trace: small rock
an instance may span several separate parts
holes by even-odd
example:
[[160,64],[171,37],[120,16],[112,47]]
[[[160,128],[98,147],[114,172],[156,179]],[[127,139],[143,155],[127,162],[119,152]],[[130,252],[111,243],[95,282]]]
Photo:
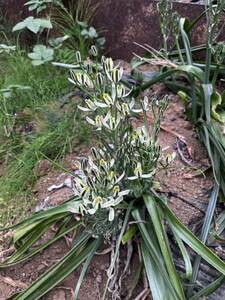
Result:
[[189,130],[193,129],[192,128],[192,124],[190,122],[186,121],[184,121],[183,124],[183,128]]
[[39,272],[42,271],[47,267],[45,265],[41,264],[37,267],[37,271]]
[[100,275],[99,274],[96,278],[97,283],[102,283],[102,276]]
[[45,159],[38,161],[34,169],[34,172],[35,176],[39,178],[40,177],[47,175],[50,171],[52,167],[51,162],[46,159]]
[[56,290],[53,296],[53,299],[51,300],[66,300],[66,296],[65,292],[61,289],[57,289],[59,290]]

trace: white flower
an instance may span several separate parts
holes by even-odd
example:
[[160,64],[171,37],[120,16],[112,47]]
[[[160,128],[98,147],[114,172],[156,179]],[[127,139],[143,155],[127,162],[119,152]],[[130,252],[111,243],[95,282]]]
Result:
[[101,108],[105,108],[109,107],[109,105],[103,102],[95,101],[94,102],[95,106]]
[[80,86],[84,85],[89,88],[92,89],[93,89],[94,86],[92,81],[88,76],[88,75],[82,72],[78,72],[72,71],[70,73],[72,78],[68,78],[69,81],[74,84]]
[[76,209],[76,211],[83,215],[87,214],[94,215],[98,209],[106,209],[109,214],[109,221],[113,221],[115,214],[115,207],[123,201],[124,196],[129,194],[130,190],[121,190],[120,182],[124,178],[125,174],[124,171],[120,176],[116,176],[116,175],[113,169],[115,164],[115,159],[106,160],[104,156],[106,150],[98,150],[98,151],[94,148],[92,148],[93,157],[90,156],[80,164],[80,162],[77,162],[77,167],[80,168],[79,173],[74,179],[74,194],[80,197],[79,205]]
[[109,80],[113,82],[115,84],[116,84],[122,79],[123,73],[123,69],[121,66],[120,68],[116,67],[111,70],[107,70],[107,68],[105,71],[107,76]]
[[120,114],[117,114],[117,117],[115,117],[111,116],[110,112],[108,112],[106,116],[102,121],[102,123],[106,128],[111,130],[113,131],[117,128],[121,121],[121,119],[122,119]]
[[156,172],[145,173],[144,175],[142,168],[142,166],[140,162],[138,162],[135,169],[134,170],[134,176],[130,176],[126,178],[129,180],[134,180],[143,178],[144,179],[145,179],[153,177],[153,176],[155,173]]
[[113,105],[114,103],[114,99],[113,101],[112,97],[109,97],[111,96],[107,93],[104,93],[103,95],[103,99],[107,106],[109,107]]
[[85,107],[78,105],[78,108],[83,111],[87,112],[94,111],[98,108],[97,107],[93,101],[89,99],[85,99],[85,104],[86,102],[87,107]]
[[115,216],[115,210],[114,209],[110,207],[109,210],[109,215],[108,219],[111,223],[112,222]]
[[112,58],[108,58],[102,57],[102,62],[103,68],[105,72],[111,72],[113,68],[113,62]]
[[133,89],[133,88],[129,90],[126,92],[126,89],[124,85],[120,84],[118,85],[117,86],[117,97],[120,98],[124,98],[128,96],[129,96]]
[[144,111],[148,111],[149,109],[149,100],[147,96],[146,95],[142,101],[141,100],[142,107]]
[[95,120],[92,119],[88,117],[86,117],[86,121],[90,124],[96,127],[98,129],[96,130],[101,130],[103,123],[103,117],[101,115],[97,115],[95,118]]

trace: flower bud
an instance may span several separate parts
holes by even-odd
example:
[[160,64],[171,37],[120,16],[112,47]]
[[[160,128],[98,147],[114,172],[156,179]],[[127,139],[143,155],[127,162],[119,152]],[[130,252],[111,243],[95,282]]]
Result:
[[97,73],[97,82],[99,86],[102,86],[103,84],[103,77],[101,73]]
[[93,69],[91,64],[89,63],[87,63],[86,67],[89,74],[93,73]]
[[81,63],[82,62],[81,55],[80,51],[76,51],[75,55],[77,63]]
[[117,88],[117,97],[120,98],[124,97],[125,93],[126,93],[125,88],[123,85],[118,85]]
[[111,72],[113,68],[113,60],[110,58],[106,58],[104,62],[103,63],[103,68],[105,72]]
[[123,73],[123,69],[122,67],[119,69],[113,69],[112,72],[112,80],[114,83],[118,83],[122,78]]
[[92,45],[91,48],[91,54],[94,56],[98,56],[98,51],[96,47],[97,46]]
[[103,99],[106,104],[108,105],[112,105],[113,104],[113,100],[112,99],[109,95],[110,94],[104,93],[103,95]]

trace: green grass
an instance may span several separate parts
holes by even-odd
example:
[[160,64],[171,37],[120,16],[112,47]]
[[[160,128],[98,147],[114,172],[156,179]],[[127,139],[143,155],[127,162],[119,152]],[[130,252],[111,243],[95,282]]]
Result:
[[14,156],[13,158],[6,168],[5,175],[0,180],[1,191],[0,194],[0,210],[2,210],[6,213],[0,215],[0,223],[7,223],[11,221],[13,216],[19,215],[19,207],[21,210],[21,203],[24,210],[24,200],[26,204],[26,210],[29,210],[31,204],[26,199],[32,198],[32,188],[38,178],[34,171],[37,162],[47,156],[50,160],[58,160],[63,157],[67,153],[73,151],[74,145],[87,142],[89,137],[89,133],[79,117],[70,115],[59,121],[54,128],[50,127],[36,136],[34,136],[30,142],[26,144],[20,154]]
[[[16,92],[10,100],[9,107],[10,112],[16,112],[18,116],[15,131],[10,138],[4,137],[3,126],[3,119],[0,118],[0,137],[1,141],[0,150],[0,164],[2,162],[3,174],[0,178],[0,223],[11,222],[23,212],[29,211],[33,203],[32,188],[37,179],[34,172],[34,168],[39,160],[46,156],[52,160],[56,160],[61,158],[67,153],[73,151],[75,144],[79,144],[87,141],[89,136],[89,132],[81,119],[76,107],[76,103],[72,100],[61,109],[59,99],[69,92],[69,84],[67,78],[67,71],[54,67],[50,64],[37,67],[32,66],[30,60],[26,57],[26,53],[22,51],[18,51],[14,56],[4,56],[0,57],[0,66],[5,75],[0,78],[0,89],[5,88],[10,85],[18,84],[25,86],[30,86],[30,90]],[[32,124],[33,130],[28,134],[24,129],[28,124]]]
[[67,71],[56,68],[50,64],[45,64],[38,67],[34,67],[24,51],[17,51],[16,54],[6,56],[2,56],[2,60],[0,57],[0,67],[4,69],[4,74],[1,78],[0,84],[1,88],[7,87],[8,85],[17,84],[21,85],[30,86],[31,90],[26,92],[26,97],[22,94],[19,98],[17,103],[18,107],[22,107],[27,106],[32,108],[37,107],[42,104],[52,100],[56,100],[68,87],[68,83],[66,73]]

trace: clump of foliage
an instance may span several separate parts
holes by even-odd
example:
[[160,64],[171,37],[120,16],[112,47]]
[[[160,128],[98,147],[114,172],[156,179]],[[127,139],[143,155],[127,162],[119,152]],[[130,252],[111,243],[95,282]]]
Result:
[[[113,245],[112,259],[107,274],[108,279],[102,299],[106,298],[108,286],[113,300],[119,296],[121,287],[120,278],[117,271],[117,262],[119,258],[122,244],[129,245],[134,240],[138,241],[141,251],[141,257],[151,290],[153,299],[197,299],[201,296],[208,294],[218,285],[218,280],[209,287],[202,289],[189,298],[187,294],[187,287],[185,283],[192,277],[192,264],[185,245],[186,244],[220,272],[223,280],[225,273],[225,264],[182,224],[169,208],[166,201],[155,190],[155,172],[159,168],[160,152],[158,137],[160,123],[168,101],[167,97],[160,99],[155,98],[150,101],[146,98],[130,96],[133,91],[125,86],[122,81],[123,73],[122,67],[114,65],[112,59],[103,57],[100,63],[83,62],[77,52],[77,61],[79,68],[72,70],[70,80],[84,95],[83,104],[79,105],[79,109],[84,112],[86,121],[94,128],[98,136],[98,147],[92,148],[89,157],[77,162],[77,169],[74,175],[74,196],[62,205],[39,212],[18,224],[11,227],[15,232],[13,241],[17,250],[0,266],[3,268],[24,261],[47,247],[66,234],[73,232],[74,240],[71,248],[67,254],[37,280],[27,289],[12,298],[15,299],[39,299],[84,262],[74,293],[74,299],[77,299],[81,283],[95,253],[103,242]],[[186,273],[180,274],[176,269],[171,252],[168,235],[166,230],[165,221],[170,229],[183,257]],[[148,110],[152,110],[154,117],[154,123],[150,129],[147,122],[140,128],[135,127],[132,120],[134,115],[141,113],[146,121],[146,114]],[[54,237],[42,244],[37,246],[36,242],[56,222],[60,227]]]
[[[37,44],[33,47],[33,51],[28,54],[28,56],[32,61],[32,65],[37,66],[52,61],[62,45],[66,42],[66,46],[75,50],[80,50],[82,57],[85,58],[88,56],[88,51],[91,45],[95,45],[99,50],[103,49],[104,42],[105,42],[104,38],[100,38],[94,27],[88,25],[96,10],[99,5],[93,5],[89,0],[85,2],[82,0],[70,2],[68,9],[60,0],[44,0],[42,1],[28,1],[23,5],[27,6],[29,11],[33,12],[35,16],[29,16],[15,25],[12,30],[15,32],[26,29],[37,36]],[[56,37],[51,35],[51,30],[54,30],[63,36]],[[45,46],[43,43],[43,37],[46,36]]]
[[[148,52],[147,56],[136,61],[134,67],[146,63],[163,66],[155,78],[142,84],[133,91],[136,94],[149,88],[157,82],[164,82],[171,90],[179,95],[183,101],[187,115],[196,127],[200,137],[207,149],[212,166],[215,181],[215,185],[210,199],[208,209],[206,213],[200,238],[206,244],[218,197],[220,190],[223,200],[225,193],[225,175],[224,171],[225,165],[225,149],[224,130],[225,126],[224,109],[224,92],[221,85],[220,76],[224,74],[225,48],[224,41],[218,42],[222,28],[223,17],[223,13],[225,6],[225,0],[220,0],[216,2],[209,0],[205,1],[205,11],[195,20],[191,22],[187,19],[180,17],[178,13],[172,11],[172,5],[170,1],[162,0],[158,5],[158,9],[161,19],[161,28],[163,39],[163,47],[162,51],[156,51],[148,46],[143,46]],[[207,29],[206,36],[206,40],[204,45],[192,47],[190,40],[191,33],[202,17],[206,18]],[[194,264],[194,268],[191,282],[193,285],[196,281],[200,264],[200,257],[197,256]],[[199,61],[194,57],[197,52],[205,53],[205,61]],[[169,36],[174,37],[174,43],[173,47],[169,46],[168,41]],[[224,223],[222,222],[219,227],[218,232],[222,232],[224,228]],[[188,294],[189,296],[193,294],[193,287],[190,287]],[[223,281],[218,281],[217,287],[221,285]],[[197,299],[194,295],[192,299]]]
[[[11,198],[17,197],[22,194],[29,193],[36,179],[33,169],[43,155],[53,160],[63,157],[67,151],[71,151],[74,140],[84,141],[88,139],[88,133],[85,126],[78,133],[77,129],[81,122],[77,110],[67,105],[67,109],[59,108],[63,105],[60,99],[75,97],[68,88],[68,83],[66,79],[67,70],[63,69],[60,70],[48,63],[54,59],[63,63],[74,63],[74,49],[84,48],[82,54],[85,59],[88,54],[88,46],[96,42],[98,34],[92,27],[91,32],[95,31],[92,37],[80,32],[85,29],[90,32],[89,22],[98,7],[93,6],[87,1],[73,1],[73,10],[64,6],[61,1],[53,0],[34,0],[24,3],[32,15],[13,26],[13,32],[19,33],[14,41],[17,46],[12,46],[13,37],[6,30],[7,21],[1,16],[4,21],[0,39],[0,62],[4,75],[0,80],[0,102],[1,106],[0,123],[0,160],[4,168],[4,172],[0,179],[1,184],[4,184],[0,194],[3,205],[7,209],[7,203],[12,202]],[[57,29],[57,33],[63,35],[58,37],[51,35],[51,30],[57,27],[56,11],[65,13],[69,19],[74,17],[74,29],[79,37],[65,32],[71,24],[67,23]],[[36,45],[30,50],[22,49],[25,45],[20,44],[19,34],[26,30],[36,38]],[[77,41],[72,44],[65,44],[66,40]],[[57,120],[49,118],[50,114],[55,115]],[[2,223],[6,214],[2,213]],[[55,126],[51,126],[50,122],[54,122]],[[55,102],[54,108],[50,107]]]
[[24,146],[30,139],[32,135],[39,131],[37,127],[37,117],[41,110],[41,107],[54,100],[56,102],[57,100],[62,94],[67,92],[68,83],[64,79],[66,72],[65,70],[58,71],[52,66],[40,66],[39,68],[35,68],[30,64],[25,52],[17,50],[10,54],[2,53],[0,59],[4,73],[4,77],[1,78],[0,87],[1,114],[0,119],[0,138],[1,136],[0,159],[3,160],[7,156],[6,162],[10,156],[20,153]]
[[[1,224],[8,224],[12,222],[11,217],[12,219],[13,214],[16,219],[21,218],[20,212],[21,200],[24,204],[24,200],[29,198],[32,199],[32,188],[38,178],[38,174],[36,174],[35,169],[37,162],[44,158],[54,161],[61,159],[68,153],[73,151],[75,145],[88,143],[89,137],[89,131],[81,119],[76,108],[70,108],[71,112],[63,112],[59,116],[53,111],[47,123],[44,123],[44,128],[38,133],[33,133],[31,137],[28,137],[21,150],[13,151],[10,158],[8,158],[9,162],[5,167],[4,175],[0,179],[0,183],[2,187],[0,193],[1,205],[0,203],[1,210],[6,213],[1,214],[0,221]],[[26,210],[23,206],[23,214],[27,212],[28,208],[33,204],[27,201]],[[14,145],[18,147],[18,141],[14,141]]]

